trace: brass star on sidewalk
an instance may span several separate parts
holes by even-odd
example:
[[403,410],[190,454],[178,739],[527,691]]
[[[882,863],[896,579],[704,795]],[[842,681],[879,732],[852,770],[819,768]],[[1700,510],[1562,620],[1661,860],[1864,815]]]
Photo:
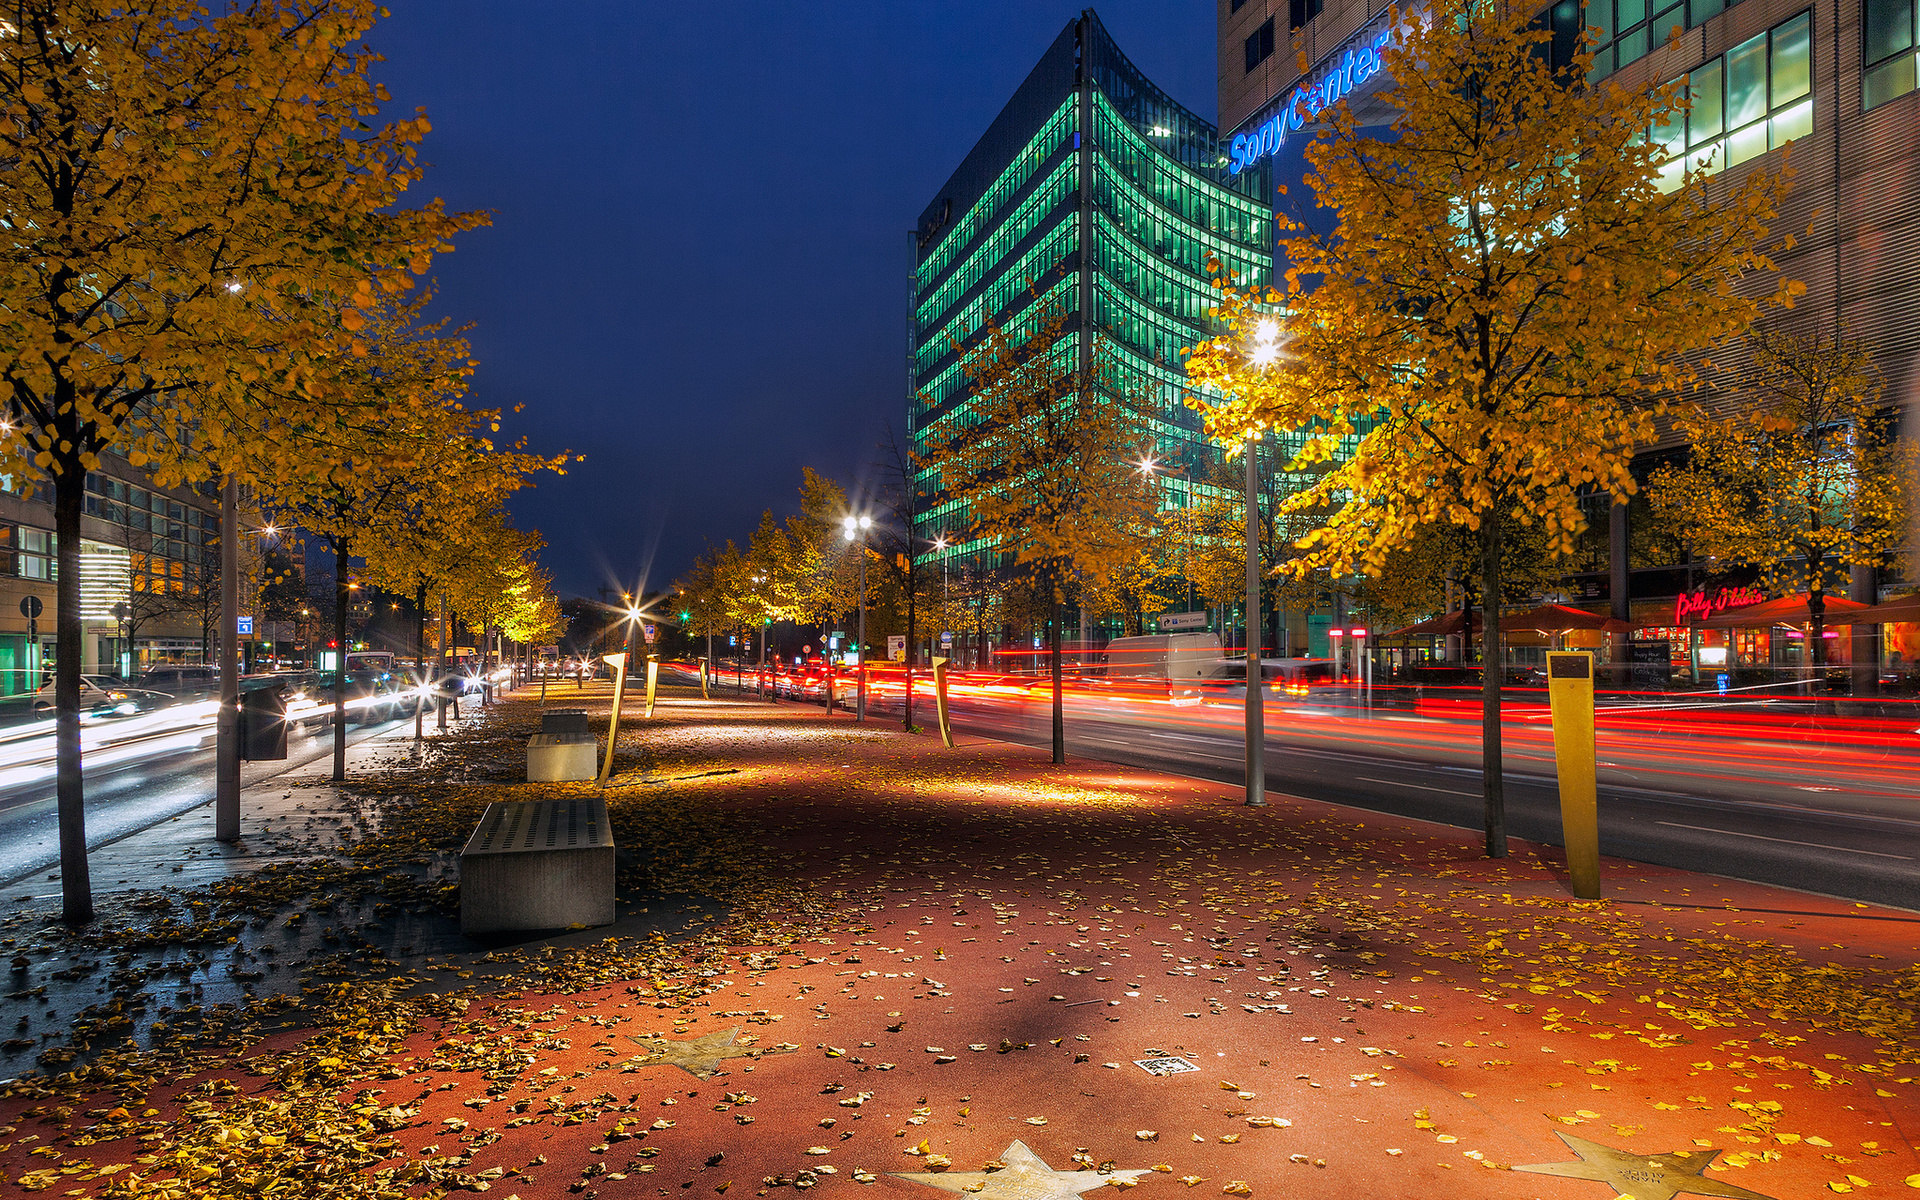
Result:
[[1147,1173],[1143,1168],[1103,1172],[1091,1170],[1055,1171],[1021,1141],[1015,1140],[1001,1157],[1007,1168],[996,1171],[952,1171],[936,1173],[893,1173],[896,1177],[957,1193],[976,1195],[982,1200],[1073,1200],[1080,1195],[1106,1185],[1113,1179],[1131,1179]]
[[633,1066],[672,1065],[680,1067],[701,1080],[709,1078],[719,1067],[721,1060],[743,1057],[755,1057],[774,1052],[732,1043],[739,1031],[737,1026],[685,1041],[628,1035],[629,1039],[649,1052],[631,1061]]
[[1561,1140],[1578,1156],[1580,1161],[1517,1166],[1512,1170],[1604,1182],[1618,1194],[1637,1200],[1670,1200],[1679,1193],[1739,1200],[1770,1200],[1762,1194],[1704,1177],[1705,1170],[1721,1152],[1716,1150],[1690,1154],[1673,1153],[1653,1155],[1641,1155],[1615,1149],[1556,1131]]

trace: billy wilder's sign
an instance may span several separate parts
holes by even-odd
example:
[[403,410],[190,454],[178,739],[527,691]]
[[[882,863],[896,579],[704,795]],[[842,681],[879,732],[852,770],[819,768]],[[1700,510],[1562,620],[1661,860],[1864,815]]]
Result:
[[1397,9],[1389,7],[1334,53],[1317,74],[1287,94],[1265,120],[1245,133],[1235,135],[1229,143],[1231,173],[1238,174],[1278,151],[1290,132],[1295,132],[1314,122],[1322,111],[1351,93],[1383,70],[1382,51],[1390,43]]
[[1705,617],[1734,608],[1744,607],[1760,603],[1765,599],[1764,594],[1751,587],[1722,587],[1711,593],[1703,591],[1677,596],[1673,625],[1685,625],[1692,617]]

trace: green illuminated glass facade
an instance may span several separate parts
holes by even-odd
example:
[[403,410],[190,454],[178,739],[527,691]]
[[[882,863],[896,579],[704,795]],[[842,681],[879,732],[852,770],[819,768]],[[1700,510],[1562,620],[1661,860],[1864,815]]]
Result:
[[[1065,305],[1075,350],[1091,335],[1099,338],[1115,362],[1120,388],[1153,395],[1152,429],[1159,457],[1176,477],[1182,464],[1197,479],[1218,450],[1207,443],[1197,415],[1182,403],[1188,387],[1178,353],[1208,336],[1213,295],[1206,266],[1211,256],[1243,283],[1271,278],[1273,234],[1265,171],[1230,174],[1216,127],[1180,106],[1137,71],[1088,9],[1066,27],[925,212],[916,229],[910,356],[909,424],[919,449],[923,429],[967,404],[966,382],[955,343],[967,347],[992,317],[1018,336],[1038,297]],[[917,534],[929,538],[965,525],[964,515],[937,501],[917,517]],[[1170,490],[1189,486],[1168,475]]]

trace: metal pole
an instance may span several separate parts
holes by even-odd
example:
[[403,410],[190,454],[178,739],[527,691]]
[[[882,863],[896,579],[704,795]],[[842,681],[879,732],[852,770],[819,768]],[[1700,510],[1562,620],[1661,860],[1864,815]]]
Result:
[[216,840],[232,843],[240,838],[239,674],[238,665],[238,565],[240,534],[237,515],[238,484],[231,475],[224,482],[221,493],[220,634],[220,700],[216,731]]
[[1245,714],[1246,765],[1245,806],[1265,806],[1264,725],[1264,684],[1259,641],[1260,554],[1257,503],[1257,473],[1254,441],[1250,437],[1245,445],[1246,639],[1247,680]]
[[866,714],[866,676],[867,672],[866,645],[866,562],[865,545],[866,535],[863,529],[859,541],[860,567],[860,593],[859,597],[857,642],[858,652],[857,699],[856,722],[863,722]]

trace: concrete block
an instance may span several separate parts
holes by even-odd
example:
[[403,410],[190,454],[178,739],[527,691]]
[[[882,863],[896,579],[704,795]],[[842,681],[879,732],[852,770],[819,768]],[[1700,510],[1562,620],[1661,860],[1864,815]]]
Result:
[[604,925],[614,922],[615,847],[604,800],[597,796],[555,800],[495,802],[489,805],[461,855],[461,928],[467,934]]
[[529,782],[544,781],[576,782],[596,780],[599,767],[597,738],[590,734],[540,734],[529,737],[527,748],[527,778]]

